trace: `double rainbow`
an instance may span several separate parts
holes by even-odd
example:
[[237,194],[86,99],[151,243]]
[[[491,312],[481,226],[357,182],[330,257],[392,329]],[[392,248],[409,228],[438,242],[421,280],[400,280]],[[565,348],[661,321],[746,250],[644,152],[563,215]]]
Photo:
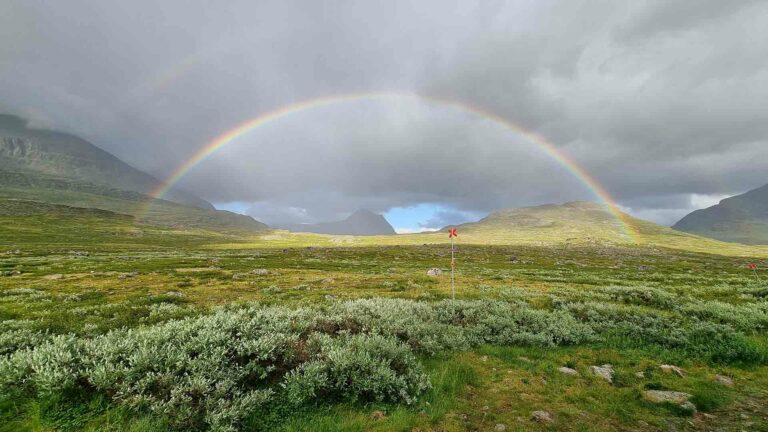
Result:
[[193,155],[179,166],[150,193],[151,198],[160,199],[183,177],[192,169],[214,153],[238,138],[260,127],[287,116],[304,111],[345,103],[367,100],[406,99],[422,101],[452,108],[471,113],[495,123],[523,137],[530,142],[536,145],[566,169],[596,196],[618,222],[629,239],[637,243],[639,239],[635,229],[624,213],[622,213],[608,191],[582,167],[561,150],[534,132],[528,131],[496,114],[485,109],[455,100],[406,92],[369,92],[327,96],[302,101],[276,109],[253,118],[220,135],[200,149]]

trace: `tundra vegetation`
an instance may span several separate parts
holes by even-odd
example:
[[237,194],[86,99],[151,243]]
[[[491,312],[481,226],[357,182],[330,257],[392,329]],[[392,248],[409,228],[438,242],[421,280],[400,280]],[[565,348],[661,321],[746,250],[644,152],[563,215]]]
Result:
[[[726,256],[651,245],[634,246],[605,242],[487,244],[460,237],[457,299],[450,299],[449,252],[442,235],[365,239],[275,232],[256,236],[225,235],[199,230],[160,229],[84,212],[69,216],[49,231],[49,216],[5,217],[0,234],[0,430],[124,431],[197,430],[346,430],[458,431],[463,430],[765,430],[768,422],[768,278],[745,269],[748,262],[764,263],[765,250],[744,248]],[[685,399],[654,402],[648,396],[668,395]],[[427,276],[430,268],[443,268],[442,275]]]

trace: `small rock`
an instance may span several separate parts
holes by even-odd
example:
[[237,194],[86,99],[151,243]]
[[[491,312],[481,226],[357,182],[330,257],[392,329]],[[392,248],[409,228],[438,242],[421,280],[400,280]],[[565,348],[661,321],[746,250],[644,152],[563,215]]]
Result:
[[528,358],[523,356],[520,356],[516,358],[519,359],[517,360],[527,363],[533,363],[533,361],[532,360]]
[[534,411],[531,415],[532,420],[539,422],[546,423],[550,423],[554,421],[552,414],[547,411]]
[[247,277],[247,274],[243,273],[234,273],[232,277],[233,280],[239,280],[243,279]]
[[386,417],[384,412],[379,410],[375,410],[371,415],[371,418],[374,420],[378,420],[382,419]]
[[427,276],[436,277],[441,276],[442,274],[442,270],[438,268],[432,268],[427,271]]
[[722,375],[715,375],[714,380],[714,382],[725,386],[732,387],[734,384],[733,379],[729,377]]
[[44,277],[45,279],[50,280],[60,280],[64,278],[64,275],[62,274],[52,274]]
[[564,374],[569,375],[578,376],[579,374],[577,370],[567,367],[561,367],[557,370],[560,372]]
[[650,426],[647,422],[640,420],[638,422],[638,426],[642,428],[648,428]]
[[677,375],[682,378],[686,376],[686,375],[685,371],[678,367],[673,365],[665,365],[667,364],[659,366],[663,372],[669,374],[673,373]]
[[641,378],[641,379],[645,378],[645,373],[642,371],[638,371],[640,372],[636,372],[635,375],[637,378]]
[[605,364],[601,366],[591,366],[592,373],[606,380],[607,382],[612,383],[613,381],[613,377],[614,371],[612,365],[609,364]]
[[506,430],[506,425],[500,423],[495,425],[494,430],[496,432],[505,432]]
[[638,271],[645,271],[649,270],[649,267],[645,265],[641,265],[638,267]]
[[268,275],[269,273],[270,272],[266,269],[264,268],[260,268],[258,269],[254,269],[252,272],[253,274],[262,276],[264,275]]
[[481,357],[481,361],[486,362],[488,361],[488,357],[489,356],[485,355]]
[[667,402],[679,405],[684,408],[695,412],[696,408],[689,400],[693,395],[683,392],[652,390],[647,390],[643,392],[643,398],[651,402],[658,403]]
[[338,297],[337,296],[330,294],[326,294],[325,297],[326,300],[334,300]]
[[335,281],[335,279],[331,278],[325,278],[327,279],[323,279],[322,282],[323,284],[328,285],[333,284]]

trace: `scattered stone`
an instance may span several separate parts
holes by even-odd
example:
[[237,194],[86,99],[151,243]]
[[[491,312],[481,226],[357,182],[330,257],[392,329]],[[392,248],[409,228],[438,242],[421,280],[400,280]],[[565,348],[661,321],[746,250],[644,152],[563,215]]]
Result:
[[645,271],[649,270],[649,266],[644,265],[640,265],[638,268],[638,271]]
[[335,279],[331,278],[325,278],[327,279],[323,279],[322,282],[323,284],[328,285],[335,283]]
[[517,359],[520,361],[527,363],[533,363],[533,361],[532,360],[528,358],[523,356],[519,356]]
[[614,371],[612,365],[608,364],[605,364],[601,366],[591,366],[591,370],[593,374],[602,378],[606,380],[607,382],[612,383],[613,381],[613,377]]
[[695,411],[695,407],[689,400],[693,395],[683,392],[652,390],[645,390],[643,394],[644,399],[654,403],[660,403],[667,402],[678,405],[689,410]]
[[645,378],[645,374],[644,371],[638,371],[640,372],[636,372],[635,375],[638,378],[643,379]]
[[438,268],[432,268],[427,271],[427,276],[436,277],[441,276],[442,274],[442,270]]
[[489,356],[485,355],[481,357],[481,361],[486,362],[488,361],[488,357]]
[[543,423],[550,423],[554,421],[552,414],[547,411],[534,411],[531,415],[532,420]]
[[371,418],[374,420],[380,420],[386,417],[384,412],[379,410],[375,410],[371,415]]
[[325,297],[326,300],[334,300],[338,297],[337,296],[330,294],[326,294]]
[[567,375],[578,376],[579,374],[579,372],[574,369],[567,367],[563,366],[565,367],[561,367],[557,370],[560,372]]
[[520,262],[516,256],[512,256],[509,258],[509,262],[513,264],[516,264]]
[[487,405],[486,405],[482,407],[481,410],[486,411],[487,411],[491,408]]
[[87,251],[69,251],[69,254],[74,256],[85,257],[89,256],[91,254]]
[[44,279],[51,280],[59,280],[64,279],[64,275],[62,274],[52,274],[44,277]]
[[733,379],[729,377],[722,375],[717,374],[714,378],[714,382],[718,384],[726,386],[731,387],[734,385]]
[[263,268],[259,268],[252,271],[253,274],[261,276],[270,274],[268,270]]
[[117,277],[120,279],[125,279],[134,277],[140,274],[138,271],[130,271],[132,272],[122,273]]
[[659,366],[663,372],[669,374],[673,373],[677,375],[683,379],[686,375],[685,371],[678,367],[673,365],[665,365],[667,364]]
[[647,422],[640,420],[638,422],[638,426],[645,429],[646,427],[647,429],[650,425]]
[[505,432],[506,430],[506,425],[500,423],[495,425],[494,430],[496,432]]
[[246,273],[234,273],[232,277],[233,280],[239,280],[244,279],[248,276],[247,275]]
[[21,273],[21,272],[17,270],[12,270],[14,271],[4,271],[0,272],[0,276],[13,276],[20,275]]

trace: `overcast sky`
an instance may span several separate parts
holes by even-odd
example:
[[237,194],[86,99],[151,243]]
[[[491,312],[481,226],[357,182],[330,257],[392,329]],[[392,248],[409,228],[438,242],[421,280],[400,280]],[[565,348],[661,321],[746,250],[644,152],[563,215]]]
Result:
[[[0,112],[23,115],[36,125],[73,131],[139,168],[162,178],[218,135],[251,118],[283,106],[318,97],[355,92],[404,91],[461,101],[484,109],[542,136],[584,167],[628,212],[669,225],[691,210],[768,182],[768,2],[711,0],[607,1],[313,1],[149,1],[0,1]],[[440,104],[404,99],[384,99],[342,103],[292,114],[245,135],[190,171],[178,184],[218,205],[244,211],[265,222],[307,222],[340,218],[360,207],[398,217],[398,228],[435,227],[477,217],[496,208],[595,198],[571,173],[526,139],[480,116]]]

